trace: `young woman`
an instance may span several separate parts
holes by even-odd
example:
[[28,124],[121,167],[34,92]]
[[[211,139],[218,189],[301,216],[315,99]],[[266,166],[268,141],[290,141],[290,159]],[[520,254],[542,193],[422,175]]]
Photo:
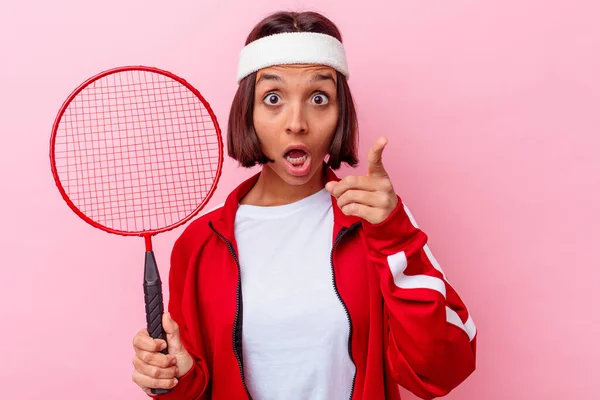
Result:
[[301,399],[400,399],[398,384],[426,399],[445,395],[466,379],[475,369],[476,329],[465,306],[447,280],[427,245],[427,238],[395,192],[381,157],[387,138],[376,140],[368,155],[368,175],[337,178],[334,172],[342,164],[357,165],[357,123],[352,97],[347,83],[348,69],[340,34],[335,25],[320,14],[282,12],[269,16],[253,29],[240,56],[238,76],[239,87],[232,105],[227,134],[228,154],[245,167],[262,164],[261,171],[231,192],[223,205],[194,221],[174,244],[171,263],[169,312],[163,318],[169,355],[159,353],[167,344],[150,338],[144,329],[134,337],[134,381],[149,395],[151,388],[170,388],[170,393],[156,397],[164,400]]

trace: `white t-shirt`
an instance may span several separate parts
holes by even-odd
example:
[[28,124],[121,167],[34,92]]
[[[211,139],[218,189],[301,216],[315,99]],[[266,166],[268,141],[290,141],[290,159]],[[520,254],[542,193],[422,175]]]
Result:
[[335,292],[330,261],[333,229],[333,213],[330,194],[324,189],[308,197],[288,205],[268,207],[240,205],[236,215],[235,233],[239,254],[243,303],[243,357],[246,383],[253,398],[257,400],[347,400],[350,395],[355,368],[348,353],[349,322],[343,307]]

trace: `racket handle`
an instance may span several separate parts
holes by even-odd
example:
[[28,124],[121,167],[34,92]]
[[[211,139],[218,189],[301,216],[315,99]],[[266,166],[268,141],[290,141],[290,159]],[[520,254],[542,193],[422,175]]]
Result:
[[[162,318],[164,310],[162,291],[162,284],[154,255],[153,251],[147,251],[145,257],[144,282],[144,291],[147,329],[150,336],[155,339],[161,339],[166,341],[166,336],[162,324]],[[151,389],[152,394],[167,394],[171,389]],[[160,352],[168,355],[168,347]]]

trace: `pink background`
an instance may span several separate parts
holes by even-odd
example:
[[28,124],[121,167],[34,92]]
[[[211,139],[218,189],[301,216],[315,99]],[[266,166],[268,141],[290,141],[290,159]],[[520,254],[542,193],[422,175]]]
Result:
[[[383,133],[392,139],[383,157],[398,190],[430,237],[434,253],[469,307],[479,331],[478,370],[447,399],[492,400],[521,399],[591,399],[598,395],[600,261],[593,255],[600,239],[600,46],[599,5],[591,0],[397,1],[384,2],[236,0],[192,1],[106,0],[102,2],[37,0],[32,2],[4,2],[0,7],[0,98],[1,242],[3,266],[0,270],[0,385],[4,399],[145,399],[145,395],[131,382],[132,336],[145,325],[142,290],[143,242],[104,234],[85,224],[66,207],[53,183],[47,153],[51,124],[64,98],[84,79],[102,70],[125,64],[155,65],[181,75],[202,91],[212,104],[224,128],[234,90],[237,55],[250,28],[266,13],[282,8],[320,10],[334,19],[344,34],[352,72],[351,85],[357,100],[361,124],[363,159],[373,140]],[[234,186],[249,174],[227,160],[222,181],[209,206],[220,203]],[[168,274],[168,256],[179,229],[154,240],[163,278]]]

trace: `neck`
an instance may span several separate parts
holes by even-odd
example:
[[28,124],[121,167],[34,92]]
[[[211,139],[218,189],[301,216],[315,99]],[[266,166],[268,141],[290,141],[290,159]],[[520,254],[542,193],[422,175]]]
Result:
[[300,185],[291,185],[286,182],[274,171],[266,164],[262,169],[257,182],[240,202],[242,204],[261,206],[275,206],[289,204],[307,197],[323,189],[325,185],[324,167],[322,166],[315,173],[307,183]]

